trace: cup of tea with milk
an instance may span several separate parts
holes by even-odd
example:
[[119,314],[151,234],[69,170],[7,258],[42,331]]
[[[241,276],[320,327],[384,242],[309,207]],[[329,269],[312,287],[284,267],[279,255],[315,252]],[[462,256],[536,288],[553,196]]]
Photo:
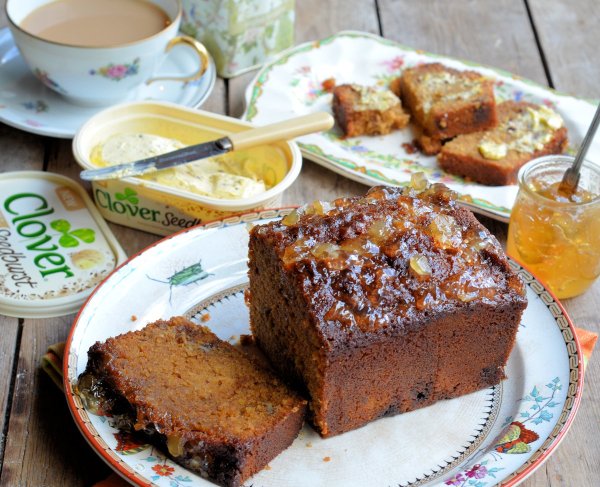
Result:
[[[177,36],[182,14],[180,0],[7,0],[6,11],[11,31],[22,56],[36,77],[49,88],[77,104],[92,106],[109,105],[124,100],[140,85],[166,79],[186,82],[200,78],[208,66],[209,58],[204,46],[190,37]],[[184,44],[198,55],[198,69],[186,76],[176,78],[160,72],[162,63],[173,47]]]

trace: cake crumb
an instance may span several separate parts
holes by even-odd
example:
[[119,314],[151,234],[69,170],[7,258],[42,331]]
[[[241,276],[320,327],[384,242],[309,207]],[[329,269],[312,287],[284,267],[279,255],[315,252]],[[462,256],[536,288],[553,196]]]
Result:
[[210,318],[211,318],[209,313],[206,313],[202,314],[200,319],[201,321],[202,322],[206,322],[210,320]]
[[272,469],[270,465],[266,465],[264,468],[264,470],[270,470]]
[[326,92],[332,92],[336,85],[336,81],[335,78],[329,78],[325,80],[324,80],[321,85],[323,90]]
[[405,150],[407,154],[413,154],[417,152],[418,150],[414,142],[415,141],[411,142],[406,142],[402,144],[403,149]]
[[131,318],[130,318],[132,322],[138,321],[137,320],[137,316],[135,315],[131,315]]
[[311,448],[313,446],[311,442],[307,442],[306,445],[307,448]]
[[327,456],[323,458],[323,461],[326,462],[330,462],[331,460],[332,459],[328,456]]

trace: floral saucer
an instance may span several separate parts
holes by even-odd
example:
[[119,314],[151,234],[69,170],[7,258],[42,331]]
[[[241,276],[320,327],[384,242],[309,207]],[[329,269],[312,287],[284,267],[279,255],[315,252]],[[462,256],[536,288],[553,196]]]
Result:
[[[44,85],[32,74],[22,58],[8,28],[0,29],[0,121],[27,132],[59,138],[72,138],[83,123],[93,115],[106,107],[87,107],[74,105]],[[163,81],[141,86],[123,102],[149,99],[171,102],[190,107],[198,107],[206,100],[212,91],[216,77],[216,70],[212,59],[205,74],[197,81],[184,83],[173,81]],[[193,72],[197,63],[193,55],[185,49],[175,49],[166,59],[161,70],[169,74],[180,75]]]
[[[364,486],[433,487],[507,487],[516,485],[544,462],[561,441],[572,422],[580,402],[583,386],[581,351],[569,319],[561,306],[534,276],[512,261],[512,267],[526,282],[528,302],[506,370],[507,379],[496,386],[412,412],[381,419],[359,429],[325,440],[306,425],[294,443],[260,472],[245,483],[245,487],[360,487]],[[210,487],[215,485],[175,463],[160,450],[115,428],[115,418],[93,414],[84,407],[73,386],[87,365],[87,349],[97,341],[142,327],[156,319],[182,315],[211,328],[222,339],[238,344],[241,335],[249,333],[249,320],[243,292],[247,284],[248,223],[261,223],[289,213],[290,208],[249,213],[228,220],[195,227],[164,239],[129,260],[98,286],[76,318],[66,344],[64,365],[65,391],[69,408],[77,425],[92,448],[116,471],[134,485],[165,487]],[[485,344],[481,344],[481,353],[485,353]]]

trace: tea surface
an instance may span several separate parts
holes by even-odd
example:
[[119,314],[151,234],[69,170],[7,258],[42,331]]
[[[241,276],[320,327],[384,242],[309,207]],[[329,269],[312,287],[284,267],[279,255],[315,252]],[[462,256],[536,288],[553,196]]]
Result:
[[141,0],[56,0],[33,11],[21,22],[20,27],[30,33],[50,41],[77,46],[94,47],[106,47],[119,45],[141,40],[158,33],[170,23],[170,19],[162,9],[149,1]]

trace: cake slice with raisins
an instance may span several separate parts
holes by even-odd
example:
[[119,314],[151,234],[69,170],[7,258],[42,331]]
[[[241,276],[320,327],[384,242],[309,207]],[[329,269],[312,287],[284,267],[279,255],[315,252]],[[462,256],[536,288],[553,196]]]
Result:
[[510,267],[501,246],[467,209],[458,206],[451,191],[442,184],[429,185],[416,177],[409,188],[374,187],[364,197],[344,198],[305,206],[281,220],[254,227],[250,232],[248,300],[253,337],[280,374],[309,393],[309,419],[324,438],[358,428],[379,417],[406,412],[499,383],[505,377],[504,370],[526,302],[524,285]]
[[405,127],[409,121],[409,115],[403,110],[400,99],[392,92],[386,89],[381,90],[373,87],[350,84],[345,84],[334,87],[333,92],[333,113],[339,126],[347,137],[352,137],[362,135],[371,135],[388,134],[393,130]]
[[398,80],[392,83],[392,88],[401,99],[404,105],[421,131],[417,141],[422,151],[430,155],[436,154],[441,148],[443,142],[458,135],[487,129],[495,126],[497,122],[496,107],[492,80],[474,71],[461,71],[447,67],[439,63],[429,63],[406,69]]
[[519,169],[526,163],[535,158],[551,154],[560,154],[565,151],[568,143],[567,130],[560,115],[547,106],[524,102],[507,101],[498,105],[499,123],[497,127],[491,130],[461,135],[444,145],[438,157],[439,165],[446,171],[486,185],[507,185],[516,183]]
[[233,487],[240,485],[291,444],[302,426],[307,402],[290,390],[268,370],[228,343],[221,340],[206,327],[193,324],[180,316],[167,321],[157,321],[140,330],[110,338],[103,343],[98,342],[89,349],[87,370],[79,377],[78,390],[86,406],[93,411],[101,410],[117,419],[120,428],[136,433],[165,450],[177,463],[224,486]]

